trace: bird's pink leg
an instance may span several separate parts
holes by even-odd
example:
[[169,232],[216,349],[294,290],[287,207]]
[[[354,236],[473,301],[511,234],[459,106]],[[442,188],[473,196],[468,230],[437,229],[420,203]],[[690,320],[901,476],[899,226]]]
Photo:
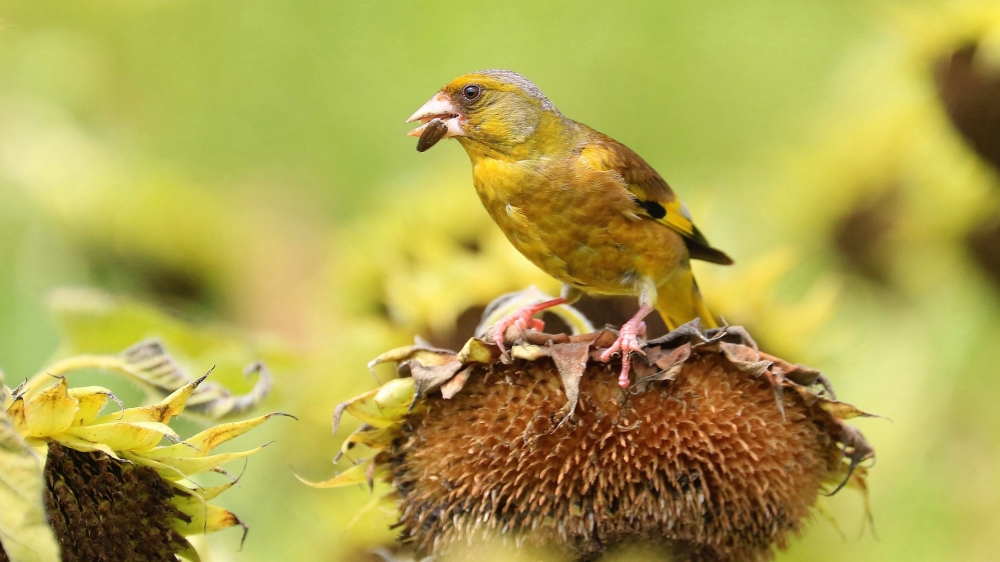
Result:
[[566,299],[562,297],[546,301],[533,305],[523,307],[519,309],[512,314],[501,319],[494,324],[493,329],[493,339],[500,349],[501,354],[506,354],[504,342],[504,336],[506,331],[510,326],[514,326],[523,331],[530,328],[540,331],[545,328],[543,320],[532,318],[536,314],[550,308],[566,303]]
[[644,355],[639,343],[639,337],[645,338],[646,332],[646,325],[643,319],[653,311],[652,306],[642,305],[635,315],[621,327],[618,338],[613,345],[601,355],[601,361],[608,362],[616,352],[620,352],[622,357],[622,368],[619,379],[619,386],[625,390],[629,385],[630,361],[630,356],[633,351]]

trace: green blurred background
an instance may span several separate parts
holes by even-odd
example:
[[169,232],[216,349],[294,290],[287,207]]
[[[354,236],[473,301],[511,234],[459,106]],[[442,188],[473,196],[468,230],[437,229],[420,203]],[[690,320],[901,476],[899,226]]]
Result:
[[[0,8],[0,365],[15,384],[60,353],[117,351],[144,337],[159,337],[194,372],[219,364],[216,379],[245,391],[238,367],[263,357],[275,372],[276,388],[265,408],[296,414],[300,421],[274,420],[242,440],[276,441],[250,461],[240,486],[219,500],[253,528],[241,553],[237,531],[209,536],[210,560],[351,560],[370,545],[391,542],[392,511],[362,508],[383,490],[311,490],[293,477],[327,478],[341,437],[329,435],[329,418],[336,403],[375,386],[364,363],[418,333],[439,342],[462,341],[479,305],[532,282],[549,291],[557,288],[508,247],[474,197],[466,157],[455,142],[418,155],[402,121],[452,77],[480,68],[510,68],[531,78],[564,113],[624,142],[648,159],[686,200],[705,234],[738,261],[734,268],[698,268],[709,305],[732,323],[747,325],[765,349],[825,371],[843,399],[892,419],[857,422],[880,455],[869,479],[877,535],[858,535],[864,513],[861,496],[848,490],[828,502],[847,538],[821,517],[780,560],[995,560],[1000,546],[1000,371],[995,364],[1000,335],[1000,230],[997,226],[1000,154],[1000,10],[990,2],[789,1],[651,2],[405,2],[121,0],[79,1],[7,0]],[[58,315],[48,312],[54,288],[92,286],[118,298],[60,292]],[[105,381],[124,396],[140,395]]]

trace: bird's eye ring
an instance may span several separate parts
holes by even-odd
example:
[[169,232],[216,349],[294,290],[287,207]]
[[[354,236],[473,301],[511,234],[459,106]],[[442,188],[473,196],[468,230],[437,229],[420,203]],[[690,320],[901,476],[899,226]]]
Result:
[[469,85],[464,87],[462,91],[463,95],[467,100],[471,101],[476,99],[480,96],[481,92],[481,88],[476,85]]

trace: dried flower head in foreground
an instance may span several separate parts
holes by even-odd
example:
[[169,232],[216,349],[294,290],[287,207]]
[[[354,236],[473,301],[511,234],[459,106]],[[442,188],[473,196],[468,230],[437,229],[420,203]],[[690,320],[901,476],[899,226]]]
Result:
[[820,494],[834,492],[845,483],[864,489],[865,470],[857,465],[875,455],[862,435],[843,421],[865,413],[835,399],[829,384],[819,372],[761,353],[743,329],[731,327],[703,332],[692,323],[645,345],[646,358],[635,357],[635,380],[626,395],[616,384],[617,365],[596,360],[616,337],[610,330],[576,336],[527,333],[526,340],[513,347],[513,361],[501,361],[496,347],[474,338],[458,353],[418,345],[389,352],[375,361],[397,362],[401,377],[338,407],[366,423],[345,442],[344,450],[361,444],[378,451],[372,458],[319,486],[337,486],[385,478],[398,498],[403,541],[413,543],[421,554],[442,554],[460,542],[503,539],[518,544],[555,547],[580,560],[595,560],[609,548],[627,541],[655,542],[672,553],[675,561],[767,560],[801,530]]
[[[186,377],[157,342],[145,342],[114,356],[77,356],[61,361],[15,389],[8,389],[0,379],[0,517],[0,562],[62,561],[151,561],[198,560],[198,555],[185,538],[243,524],[234,514],[208,502],[235,484],[235,480],[216,487],[201,487],[189,478],[207,471],[222,472],[221,464],[252,455],[263,447],[237,452],[210,455],[213,449],[263,423],[270,415],[214,426],[183,441],[166,423],[185,411],[215,418],[246,411],[260,403],[270,387],[270,377],[259,363],[252,371],[260,375],[253,393],[245,396],[232,396],[220,386]],[[101,387],[71,387],[67,377],[77,370],[102,369],[122,374],[167,397],[153,405],[126,409],[110,391]],[[100,415],[107,405],[119,407]]]

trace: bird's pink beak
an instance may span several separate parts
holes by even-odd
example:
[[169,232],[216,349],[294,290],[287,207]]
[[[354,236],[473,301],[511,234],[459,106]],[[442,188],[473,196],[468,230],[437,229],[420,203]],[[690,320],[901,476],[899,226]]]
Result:
[[408,136],[420,137],[431,121],[438,118],[448,128],[441,138],[447,138],[465,135],[460,122],[463,117],[444,93],[439,92],[413,114],[405,123],[420,121],[422,125],[408,132]]

